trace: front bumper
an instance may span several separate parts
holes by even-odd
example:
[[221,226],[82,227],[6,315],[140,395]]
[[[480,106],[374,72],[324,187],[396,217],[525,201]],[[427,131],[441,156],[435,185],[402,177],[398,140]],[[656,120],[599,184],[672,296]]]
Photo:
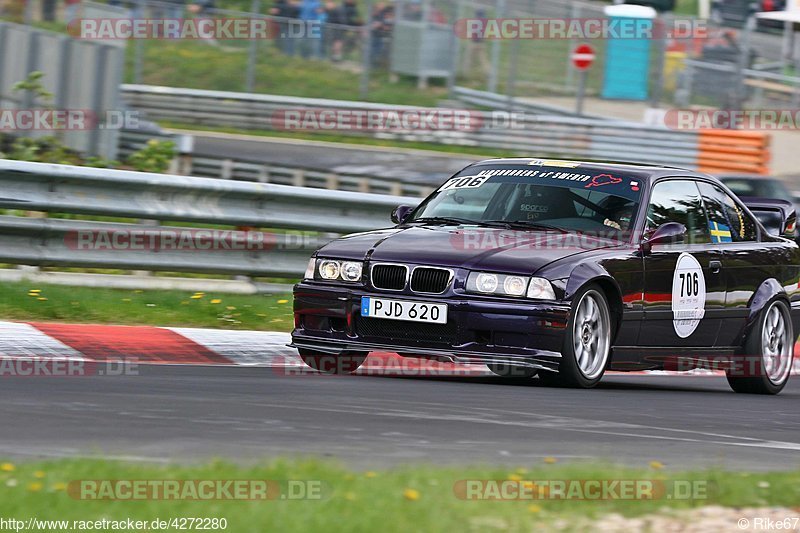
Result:
[[[570,307],[568,302],[533,302],[529,300],[515,300],[450,293],[439,296],[426,296],[367,290],[363,287],[347,287],[304,281],[294,287],[295,328],[292,334],[292,347],[336,355],[346,352],[390,351],[404,355],[458,363],[493,363],[556,370],[560,359]],[[448,324],[442,325],[380,319],[360,316],[362,295],[414,301],[448,304]]]

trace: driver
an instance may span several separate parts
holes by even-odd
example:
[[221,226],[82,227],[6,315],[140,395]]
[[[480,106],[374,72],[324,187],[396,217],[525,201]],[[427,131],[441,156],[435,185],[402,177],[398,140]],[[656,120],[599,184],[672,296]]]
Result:
[[635,203],[619,197],[616,202],[611,202],[606,211],[608,215],[603,222],[604,225],[621,231],[626,231],[630,229],[630,225],[633,215]]

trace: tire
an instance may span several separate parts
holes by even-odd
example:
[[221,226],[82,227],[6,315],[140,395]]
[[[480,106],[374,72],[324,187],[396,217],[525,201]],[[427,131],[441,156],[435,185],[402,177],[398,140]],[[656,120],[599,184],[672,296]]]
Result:
[[530,379],[536,376],[539,370],[532,368],[499,363],[491,363],[486,365],[492,373],[500,377],[512,379],[518,378],[525,379]]
[[591,284],[581,289],[573,300],[572,312],[566,328],[564,344],[558,372],[542,372],[539,377],[545,385],[578,388],[592,388],[601,380],[608,364],[613,327],[609,305],[603,292],[597,285]]
[[339,355],[327,354],[300,349],[299,354],[301,358],[307,366],[319,372],[327,374],[341,375],[350,374],[356,371],[364,362],[368,354],[363,352],[345,352]]
[[788,305],[782,300],[774,300],[760,312],[757,322],[749,333],[745,341],[741,368],[727,371],[726,376],[729,384],[736,393],[763,394],[776,395],[783,389],[788,381],[793,363],[794,335],[791,317]]

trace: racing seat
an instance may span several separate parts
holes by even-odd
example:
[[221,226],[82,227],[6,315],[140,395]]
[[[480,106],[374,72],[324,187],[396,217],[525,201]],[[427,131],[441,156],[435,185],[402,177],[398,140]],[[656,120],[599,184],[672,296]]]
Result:
[[504,219],[509,221],[540,220],[549,220],[578,217],[577,211],[569,189],[565,188],[534,185],[519,186],[509,201],[509,208],[506,213]]

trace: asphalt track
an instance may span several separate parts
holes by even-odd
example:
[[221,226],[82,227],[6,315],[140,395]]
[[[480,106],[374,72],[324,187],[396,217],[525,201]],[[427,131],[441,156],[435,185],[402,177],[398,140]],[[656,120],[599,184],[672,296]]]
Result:
[[338,143],[273,138],[192,131],[195,141],[195,154],[199,157],[231,158],[237,160],[260,162],[293,167],[302,166],[319,170],[347,174],[393,178],[403,182],[427,185],[437,185],[469,164],[487,157],[407,149],[387,148],[375,146],[355,146]]
[[551,389],[532,382],[510,382],[497,377],[442,377],[328,376],[264,367],[165,366],[139,366],[138,375],[64,378],[3,378],[0,382],[0,456],[27,459],[46,457],[97,456],[147,461],[192,461],[214,457],[246,462],[275,456],[314,455],[338,459],[357,468],[377,468],[412,462],[444,464],[465,462],[515,465],[539,463],[546,455],[568,460],[606,460],[640,466],[656,459],[673,468],[710,465],[739,469],[789,469],[800,465],[800,378],[795,377],[779,397],[735,395],[721,377],[632,376],[608,375],[595,390]]

